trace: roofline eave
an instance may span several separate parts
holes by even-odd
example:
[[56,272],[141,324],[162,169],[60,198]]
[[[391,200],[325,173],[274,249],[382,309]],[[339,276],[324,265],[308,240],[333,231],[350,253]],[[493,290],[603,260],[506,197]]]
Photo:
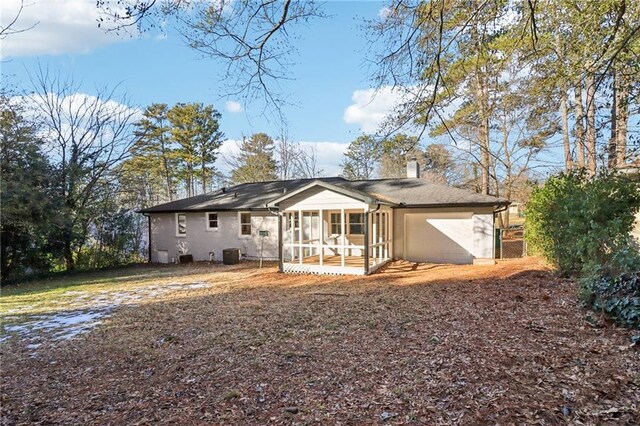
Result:
[[356,191],[332,184],[319,180],[315,180],[293,191],[287,193],[267,203],[267,207],[279,207],[280,203],[294,196],[304,192],[316,186],[319,186],[338,193],[363,202],[367,204],[374,204],[379,201],[360,191]]

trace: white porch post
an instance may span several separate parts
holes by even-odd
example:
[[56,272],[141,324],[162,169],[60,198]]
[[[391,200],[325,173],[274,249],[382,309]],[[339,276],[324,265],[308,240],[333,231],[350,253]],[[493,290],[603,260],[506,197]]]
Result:
[[365,207],[364,212],[364,274],[367,275],[369,274],[370,264],[369,265],[370,254],[369,252],[370,246],[371,225],[370,218],[372,216],[369,211]]
[[387,220],[387,233],[389,241],[389,244],[387,244],[387,250],[389,251],[387,254],[387,258],[389,259],[393,258],[393,241],[394,237],[393,222],[393,209],[389,209],[389,211],[387,215],[388,219]]
[[290,251],[291,249],[290,255],[291,253],[291,262],[293,262],[295,258],[296,250],[295,246],[294,248],[295,238],[294,215],[294,214],[290,212],[288,215],[288,223],[289,227],[288,231],[289,237],[289,243],[291,244]]
[[298,232],[299,238],[298,244],[299,243],[298,249],[299,247],[299,264],[302,265],[303,263],[303,249],[302,245],[303,231],[303,223],[302,210],[298,210],[298,222],[299,228]]
[[[376,244],[380,244],[383,241],[384,235],[382,235],[382,212],[378,211],[376,214],[376,228],[378,228],[378,237],[376,240]],[[377,264],[378,263],[382,262],[382,252],[384,252],[384,247],[380,245],[376,249],[376,253],[378,256]]]
[[323,254],[324,248],[323,250],[324,238],[324,222],[323,211],[321,208],[319,211],[319,265],[323,267]]
[[[374,245],[378,243],[378,230],[379,222],[378,217],[379,219],[379,213],[375,212],[372,216],[371,220],[372,224],[372,241],[371,241]],[[371,253],[374,260],[374,265],[378,263],[378,246],[374,246]]]
[[341,208],[341,246],[342,244],[341,253],[341,265],[344,269],[345,266],[346,236],[346,223],[345,212],[344,208]]
[[385,211],[383,215],[383,219],[385,224],[385,232],[383,236],[384,241],[383,252],[383,260],[385,260],[389,258],[388,254],[389,252],[389,213]]

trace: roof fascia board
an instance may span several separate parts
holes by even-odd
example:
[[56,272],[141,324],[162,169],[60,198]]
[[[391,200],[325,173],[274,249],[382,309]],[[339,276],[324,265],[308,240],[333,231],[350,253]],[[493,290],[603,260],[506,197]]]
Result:
[[376,200],[364,192],[356,191],[336,185],[331,184],[318,180],[316,180],[308,184],[293,191],[287,193],[267,203],[268,207],[277,207],[281,202],[306,191],[314,187],[319,186],[332,191],[345,195],[363,202],[367,204],[375,204]]
[[178,213],[201,212],[224,212],[247,211],[268,211],[269,209],[265,207],[255,208],[248,207],[226,208],[220,208],[213,206],[209,206],[207,207],[202,207],[191,209],[167,209],[157,210],[152,208],[146,209],[136,210],[136,213],[150,214],[159,213]]
[[502,202],[487,202],[465,203],[450,203],[428,204],[402,204],[392,208],[438,208],[461,207],[493,207],[495,208],[512,204],[506,200]]

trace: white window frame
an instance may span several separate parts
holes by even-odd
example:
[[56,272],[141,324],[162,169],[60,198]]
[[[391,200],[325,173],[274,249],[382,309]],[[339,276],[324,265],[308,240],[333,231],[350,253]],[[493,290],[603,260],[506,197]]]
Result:
[[[341,212],[337,211],[339,212],[330,212],[329,215],[330,234],[333,235],[341,235],[342,223],[342,219]],[[333,232],[334,230],[334,225],[338,225],[338,232]],[[338,221],[336,222],[333,221],[334,215],[337,215]]]
[[[364,235],[365,233],[365,229],[367,225],[366,220],[366,216],[364,212],[354,211],[346,211],[345,213],[347,225],[346,231],[348,236],[349,235],[357,236]],[[362,215],[363,219],[363,222],[353,222],[354,225],[362,225],[362,233],[351,233],[351,214],[357,214]]]
[[[239,211],[238,214],[238,234],[239,238],[250,238],[253,236],[252,215],[250,211]],[[242,231],[243,222],[242,221],[242,215],[245,214],[249,214],[250,219],[249,223],[250,229],[250,234],[243,234]]]
[[[205,218],[206,230],[209,231],[218,231],[219,227],[219,223],[220,217],[218,212],[206,212],[205,214]],[[216,227],[210,227],[210,222],[209,215],[211,214],[215,214],[216,216]]]
[[[186,237],[187,235],[188,223],[187,218],[187,214],[185,213],[175,213],[175,231],[176,237]],[[185,231],[183,234],[179,232],[179,217],[184,215],[185,219],[185,224],[184,229],[185,227]]]

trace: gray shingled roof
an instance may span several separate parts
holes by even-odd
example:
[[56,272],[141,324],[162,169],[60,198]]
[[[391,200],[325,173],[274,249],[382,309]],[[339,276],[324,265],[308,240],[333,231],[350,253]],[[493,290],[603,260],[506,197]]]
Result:
[[292,192],[301,187],[316,181],[320,181],[353,190],[369,194],[372,199],[378,199],[399,206],[451,207],[456,206],[496,206],[509,204],[507,200],[501,198],[473,193],[468,191],[444,185],[430,183],[419,179],[379,179],[359,181],[350,181],[337,177],[327,178],[247,183],[238,185],[205,194],[166,203],[140,210],[141,213],[181,212],[192,211],[260,210],[264,210],[269,202],[281,197],[288,192]]

